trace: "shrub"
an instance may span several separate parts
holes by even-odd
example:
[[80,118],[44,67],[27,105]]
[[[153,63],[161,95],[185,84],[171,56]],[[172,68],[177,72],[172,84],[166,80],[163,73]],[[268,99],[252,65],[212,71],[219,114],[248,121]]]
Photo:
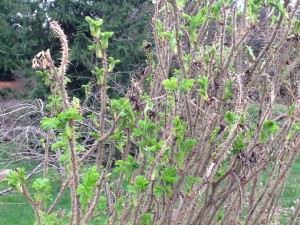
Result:
[[[58,217],[57,204],[65,190],[70,188],[70,213],[65,216],[71,224],[86,224],[95,222],[99,224],[264,224],[275,223],[288,172],[298,153],[299,145],[299,88],[291,78],[298,80],[296,67],[298,58],[293,56],[299,23],[295,16],[298,5],[289,7],[287,2],[271,1],[266,5],[263,1],[248,1],[246,6],[238,6],[230,1],[198,1],[173,0],[169,1],[153,1],[154,11],[153,23],[154,43],[145,42],[143,49],[147,57],[147,66],[140,76],[132,77],[131,86],[124,97],[110,100],[107,95],[107,79],[119,60],[107,55],[106,50],[114,33],[102,30],[103,19],[96,20],[86,17],[94,42],[90,47],[100,62],[93,71],[98,84],[85,84],[86,98],[82,104],[78,98],[69,99],[65,84],[69,81],[66,74],[68,63],[68,45],[67,38],[56,21],[49,25],[62,44],[62,60],[59,66],[53,62],[49,51],[41,52],[34,60],[34,66],[53,91],[48,106],[50,114],[40,122],[41,128],[48,132],[45,141],[45,175],[34,182],[36,194],[32,198],[28,192],[24,170],[18,170],[10,173],[7,181],[25,195],[34,209],[38,224],[50,224],[49,219]],[[59,152],[59,161],[67,173],[60,191],[52,202],[49,197],[48,158],[51,150]],[[274,105],[283,101],[279,91],[283,86],[287,90],[285,102],[288,107],[284,113],[275,112]],[[266,35],[261,48],[255,48],[249,44],[258,32]],[[268,12],[267,19],[259,21],[261,9]],[[248,111],[254,106],[258,107],[256,115],[249,115]],[[248,97],[254,91],[258,93],[255,102]],[[296,214],[291,218],[291,223],[295,222]],[[121,157],[115,159],[116,151]]]

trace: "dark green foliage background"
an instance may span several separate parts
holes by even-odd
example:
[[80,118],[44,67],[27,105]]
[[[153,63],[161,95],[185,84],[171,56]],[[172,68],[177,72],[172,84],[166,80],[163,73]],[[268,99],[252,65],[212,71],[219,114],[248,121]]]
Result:
[[114,35],[111,41],[108,53],[116,59],[120,59],[121,63],[116,68],[117,75],[113,77],[121,84],[127,85],[130,72],[140,67],[145,63],[145,56],[141,50],[143,41],[149,38],[150,34],[150,26],[149,21],[151,17],[151,7],[147,0],[116,0],[88,1],[84,0],[76,1],[72,1],[58,0],[49,2],[45,1],[15,0],[2,0],[0,3],[0,80],[12,80],[21,78],[26,85],[28,91],[24,97],[29,98],[45,98],[48,92],[39,79],[35,79],[35,74],[31,67],[31,61],[35,54],[43,50],[50,49],[53,58],[59,59],[60,49],[59,43],[49,30],[49,21],[56,20],[60,23],[62,27],[69,39],[70,55],[70,66],[68,72],[68,76],[72,81],[70,88],[74,90],[76,95],[82,94],[82,90],[81,85],[87,83],[91,76],[91,70],[97,62],[93,55],[87,48],[91,43],[88,25],[84,19],[86,15],[95,18],[102,18],[105,22],[103,28],[105,30],[113,31]]

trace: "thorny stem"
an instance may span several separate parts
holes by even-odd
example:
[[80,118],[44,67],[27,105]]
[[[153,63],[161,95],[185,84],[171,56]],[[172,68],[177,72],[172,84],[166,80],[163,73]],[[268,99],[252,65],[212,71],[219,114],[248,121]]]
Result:
[[42,225],[41,216],[40,218],[39,211],[39,204],[35,202],[29,194],[27,189],[25,185],[23,183],[21,186],[22,192],[31,205],[35,213],[35,215],[37,219],[38,225]]

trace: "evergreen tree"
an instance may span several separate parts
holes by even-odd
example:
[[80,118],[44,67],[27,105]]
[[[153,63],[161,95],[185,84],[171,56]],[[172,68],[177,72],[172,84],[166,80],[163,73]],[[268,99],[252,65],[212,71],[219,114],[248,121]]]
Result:
[[[81,85],[87,82],[91,75],[90,70],[96,62],[88,48],[91,43],[90,39],[89,28],[84,20],[85,16],[103,18],[106,24],[103,29],[113,31],[114,35],[109,51],[112,56],[123,61],[117,66],[118,71],[126,72],[118,79],[124,83],[128,81],[129,71],[135,70],[139,66],[144,63],[145,59],[142,51],[135,51],[141,49],[142,43],[149,35],[146,28],[150,17],[150,9],[146,0],[131,0],[127,1],[119,0],[112,2],[108,0],[100,1],[89,1],[85,0],[73,1],[58,0],[49,2],[45,1],[15,0],[11,1],[7,0],[0,1],[0,79],[5,80],[19,77],[23,78],[34,77],[34,72],[31,68],[31,60],[36,53],[41,49],[46,50],[46,46],[51,46],[50,51],[55,53],[59,47],[56,43],[52,34],[49,34],[48,22],[52,20],[56,20],[61,24],[63,29],[68,36],[71,50],[70,55],[70,62],[69,72],[72,83],[70,85],[81,93]],[[38,82],[35,81],[34,95],[29,95],[26,97],[45,97],[45,91]]]

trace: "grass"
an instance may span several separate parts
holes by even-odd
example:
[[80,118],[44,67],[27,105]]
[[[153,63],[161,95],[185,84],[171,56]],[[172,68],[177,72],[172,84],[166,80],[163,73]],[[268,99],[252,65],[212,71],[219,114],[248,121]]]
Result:
[[[20,194],[15,191],[11,193],[0,197],[0,225],[32,225],[35,223],[35,219],[33,209],[24,196]],[[38,164],[37,162],[23,161],[17,161],[13,162],[9,155],[10,150],[14,150],[13,146],[7,145],[0,145],[0,165],[0,170],[5,169],[12,169],[20,167],[25,167],[26,171],[30,171],[35,168]],[[57,172],[53,170],[49,170],[49,178],[51,182],[52,190],[52,198],[55,198],[60,189],[60,184],[59,177]],[[70,205],[69,194],[68,189],[58,204],[58,208],[64,210],[69,211]],[[39,177],[43,177],[41,173],[32,176],[29,181],[29,187],[31,187],[34,180]],[[2,182],[0,182],[0,191],[9,187]],[[30,188],[32,196],[34,191]],[[1,162],[5,159],[9,161],[3,162],[5,163]]]
[[[259,110],[258,104],[250,104],[248,108],[248,113],[250,120],[252,124],[256,124],[258,116]],[[275,116],[283,114],[287,112],[288,111],[288,107],[286,105],[278,104],[274,104],[273,107],[274,112]]]
[[[284,192],[280,203],[281,207],[280,214],[280,220],[281,224],[288,224],[291,217],[293,213],[293,211],[297,204],[297,199],[300,199],[300,178],[299,174],[300,168],[300,156],[298,156],[289,173]],[[259,108],[257,104],[251,104],[248,109],[248,113],[250,118],[251,123],[256,124],[258,115]],[[278,104],[274,104],[274,112],[275,116],[283,114],[288,112],[288,108],[286,105]],[[261,182],[263,186],[266,181],[270,171],[266,171]],[[296,224],[300,224],[299,220]]]
[[[297,205],[297,199],[300,199],[300,178],[299,174],[300,168],[300,157],[298,157],[291,169],[289,174],[288,177],[282,199],[281,198],[282,215],[281,220],[282,224],[286,224],[293,212],[293,211]],[[300,219],[298,215],[298,222],[296,222],[296,224],[300,224]]]

